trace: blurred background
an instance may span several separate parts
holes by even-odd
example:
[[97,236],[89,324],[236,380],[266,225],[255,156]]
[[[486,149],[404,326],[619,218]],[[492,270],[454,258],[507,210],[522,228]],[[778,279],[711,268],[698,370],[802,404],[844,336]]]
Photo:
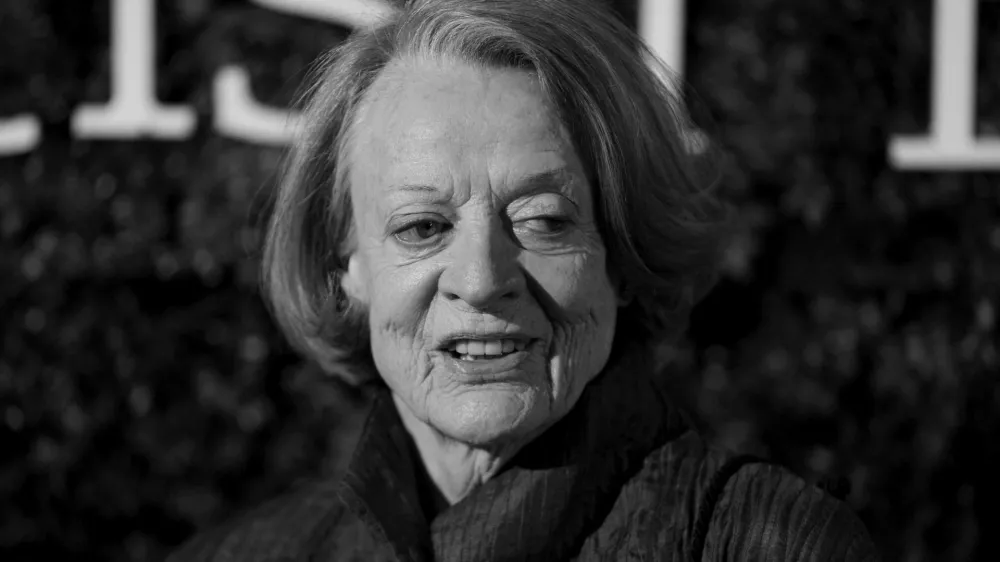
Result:
[[[354,1],[142,0],[6,0],[0,4],[0,540],[0,560],[158,560],[187,537],[308,478],[335,471],[351,448],[363,399],[290,351],[263,308],[256,284],[260,222],[283,154],[278,124],[313,58],[348,34]],[[843,474],[853,485],[848,501],[864,520],[887,561],[1000,560],[1000,534],[992,513],[1000,496],[1000,397],[996,320],[1000,280],[1000,160],[893,154],[893,137],[927,135],[934,119],[933,74],[968,67],[976,103],[956,108],[963,96],[945,98],[940,114],[971,115],[971,133],[985,139],[1000,132],[1000,1],[938,0],[952,15],[975,11],[965,25],[953,16],[947,42],[975,40],[972,51],[946,61],[935,54],[935,24],[943,16],[931,0],[703,0],[688,3],[679,30],[684,76],[712,117],[729,158],[725,190],[740,208],[740,235],[728,253],[722,282],[696,310],[686,339],[663,351],[680,400],[698,413],[707,435],[719,445],[770,456],[810,479]],[[158,122],[128,122],[112,115],[83,117],[81,106],[107,104],[113,93],[150,87],[161,104],[180,108]],[[620,15],[639,29],[673,29],[639,17],[665,17],[652,0],[616,0]],[[129,75],[116,77],[112,35],[128,36]],[[137,21],[116,27],[115,11]],[[121,106],[120,115],[143,114],[142,108]],[[257,104],[253,120],[239,103]]]

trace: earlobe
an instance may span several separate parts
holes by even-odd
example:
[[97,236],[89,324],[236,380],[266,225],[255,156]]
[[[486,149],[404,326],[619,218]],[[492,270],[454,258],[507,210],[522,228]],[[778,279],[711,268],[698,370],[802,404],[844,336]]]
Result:
[[368,304],[367,284],[363,281],[362,268],[360,262],[356,254],[352,254],[348,259],[348,265],[346,270],[341,273],[339,281],[342,289],[349,299],[364,304]]
[[634,295],[623,284],[619,284],[615,291],[617,300],[618,307],[623,308],[631,304],[634,299]]
[[610,276],[617,304],[620,309],[631,304],[634,299],[634,295],[625,282],[621,279],[619,275],[613,274]]

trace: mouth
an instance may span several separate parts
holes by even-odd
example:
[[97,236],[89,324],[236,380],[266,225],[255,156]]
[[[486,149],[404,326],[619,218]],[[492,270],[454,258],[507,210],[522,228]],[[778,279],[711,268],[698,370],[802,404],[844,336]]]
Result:
[[525,339],[515,338],[499,338],[495,339],[457,339],[449,342],[441,349],[456,359],[469,362],[484,361],[489,361],[509,356],[523,351],[528,347],[529,341]]

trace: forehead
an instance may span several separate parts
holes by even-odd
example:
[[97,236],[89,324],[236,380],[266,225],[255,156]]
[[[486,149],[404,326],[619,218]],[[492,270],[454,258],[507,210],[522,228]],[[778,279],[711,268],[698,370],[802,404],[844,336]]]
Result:
[[495,175],[537,174],[556,167],[565,167],[576,173],[580,166],[566,130],[546,98],[534,74],[526,70],[482,68],[458,61],[409,59],[392,62],[376,80],[366,97],[352,131],[353,143],[348,147],[351,164],[352,185],[363,184],[370,188],[415,180],[433,183],[447,182],[457,176],[474,175],[485,171]]

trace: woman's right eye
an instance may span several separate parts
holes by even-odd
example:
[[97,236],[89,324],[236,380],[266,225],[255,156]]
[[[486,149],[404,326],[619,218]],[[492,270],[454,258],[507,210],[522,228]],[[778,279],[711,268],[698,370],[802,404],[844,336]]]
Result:
[[446,223],[430,219],[422,219],[407,225],[394,233],[395,238],[406,245],[419,245],[426,244],[435,237],[445,232],[450,229],[450,225]]

